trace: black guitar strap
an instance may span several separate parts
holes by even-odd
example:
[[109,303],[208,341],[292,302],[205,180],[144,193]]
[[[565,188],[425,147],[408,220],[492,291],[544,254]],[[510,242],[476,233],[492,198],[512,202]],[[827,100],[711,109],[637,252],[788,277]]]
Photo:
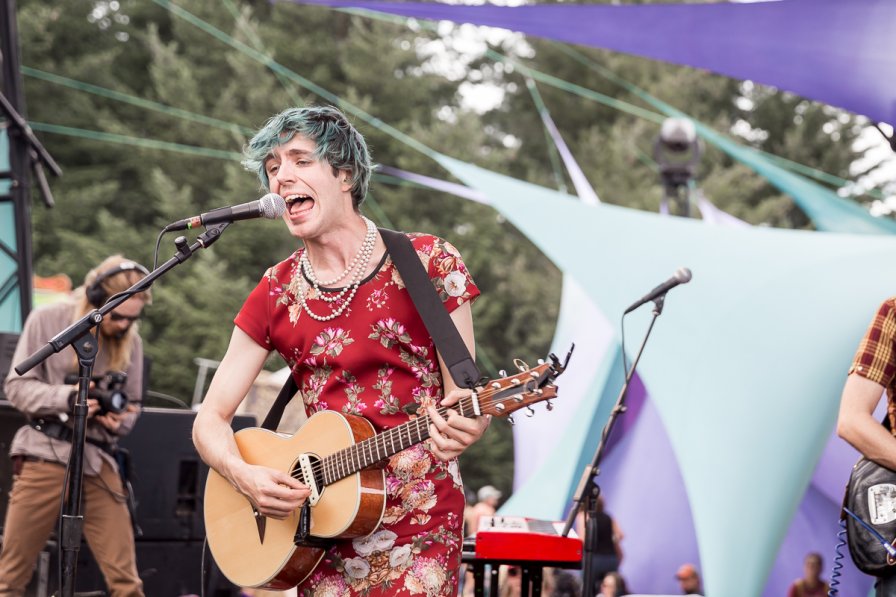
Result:
[[458,386],[472,389],[482,376],[446,309],[421,262],[409,238],[403,233],[381,228],[379,229],[389,252],[428,331],[453,380]]
[[[404,282],[413,302],[450,373],[456,384],[460,387],[472,388],[481,379],[481,374],[463,340],[440,299],[409,238],[403,233],[380,227],[379,231],[390,255]],[[271,430],[276,430],[287,404],[298,391],[298,387],[291,373],[260,427]]]

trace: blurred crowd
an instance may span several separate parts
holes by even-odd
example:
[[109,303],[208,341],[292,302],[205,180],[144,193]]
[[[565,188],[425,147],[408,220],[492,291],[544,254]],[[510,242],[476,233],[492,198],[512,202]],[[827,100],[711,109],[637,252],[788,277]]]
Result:
[[[605,511],[603,499],[600,498],[589,531],[596,536],[591,538],[591,569],[594,585],[591,591],[583,590],[582,570],[578,569],[565,569],[545,567],[542,572],[541,595],[545,597],[620,597],[637,593],[636,588],[631,588],[619,570],[623,558],[622,543],[624,536],[622,530],[610,514]],[[794,580],[785,597],[821,597],[828,595],[829,585],[821,577],[824,561],[819,553],[810,553],[805,556],[802,576]],[[473,535],[478,530],[481,517],[495,516],[503,493],[489,484],[479,489],[475,496],[467,495],[468,503],[465,513],[465,536]],[[703,596],[702,578],[696,564],[682,563],[674,574],[681,595]],[[501,566],[498,576],[500,597],[518,597],[522,595],[522,572],[518,566]],[[464,576],[459,595],[470,597],[474,595],[474,582],[472,573],[468,571]],[[585,537],[585,520],[580,513],[575,526],[576,534],[581,538]],[[487,586],[485,594],[489,594]]]

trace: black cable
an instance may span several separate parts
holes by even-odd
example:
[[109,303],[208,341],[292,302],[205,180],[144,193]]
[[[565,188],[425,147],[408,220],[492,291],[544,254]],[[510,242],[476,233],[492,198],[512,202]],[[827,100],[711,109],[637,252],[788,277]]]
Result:
[[164,228],[157,237],[154,253],[153,262],[153,270],[157,269],[158,262],[158,258],[161,240],[165,233]]

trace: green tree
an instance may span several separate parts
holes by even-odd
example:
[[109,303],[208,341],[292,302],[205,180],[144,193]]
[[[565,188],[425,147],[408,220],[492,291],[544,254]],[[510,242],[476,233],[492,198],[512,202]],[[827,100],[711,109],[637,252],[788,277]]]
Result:
[[[377,20],[325,8],[262,0],[195,0],[179,4],[197,19],[183,18],[162,0],[95,0],[91,2],[18,0],[23,65],[170,107],[159,111],[29,76],[25,81],[29,115],[49,151],[64,168],[64,177],[53,184],[57,208],[33,210],[35,270],[43,276],[62,271],[78,280],[108,253],[122,253],[151,265],[159,230],[168,222],[216,207],[247,201],[264,193],[256,177],[232,158],[267,117],[292,104],[332,102],[295,79],[310,81],[433,150],[549,188],[557,185],[541,121],[519,70],[485,56],[471,58],[455,45],[461,28]],[[649,109],[643,102],[586,64],[588,59],[710,125],[760,148],[847,178],[850,165],[861,153],[852,144],[865,122],[858,118],[776,91],[691,69],[594,49],[576,48],[587,60],[577,60],[555,42],[512,39],[492,47],[534,69]],[[364,209],[378,224],[413,231],[429,231],[451,240],[461,251],[484,295],[474,305],[480,366],[490,374],[520,358],[531,362],[547,353],[557,316],[562,274],[532,243],[490,207],[411,185],[392,185],[377,181]],[[152,364],[151,388],[187,402],[194,391],[196,357],[216,359],[223,355],[238,307],[269,265],[286,257],[297,245],[277,221],[231,226],[221,240],[157,282],[143,330]],[[556,125],[604,202],[655,211],[662,195],[649,156],[659,125],[543,84],[537,86]],[[709,199],[733,214],[755,224],[805,228],[811,224],[792,202],[748,169],[708,146],[697,176]],[[509,492],[512,477],[510,432],[506,422],[496,421],[484,439],[463,456],[464,472],[471,487],[492,483]],[[376,162],[439,178],[454,179],[425,154],[358,116],[351,117],[368,138]],[[473,84],[494,84],[505,94],[501,104],[482,113],[465,106],[462,87]],[[222,33],[292,70],[293,78],[277,74],[220,38]],[[128,145],[92,137],[41,132],[38,122],[130,138]],[[160,238],[159,261],[175,255],[174,234]],[[180,145],[178,152],[150,144],[146,140]],[[444,64],[463,65],[446,74]]]

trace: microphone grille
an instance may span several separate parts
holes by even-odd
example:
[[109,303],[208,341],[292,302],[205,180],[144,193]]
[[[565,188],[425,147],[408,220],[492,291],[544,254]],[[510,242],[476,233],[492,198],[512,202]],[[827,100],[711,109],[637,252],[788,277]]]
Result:
[[675,273],[674,277],[681,283],[686,283],[690,281],[692,277],[692,272],[687,268],[683,267],[678,269]]
[[275,193],[268,193],[259,200],[259,206],[262,213],[262,217],[269,219],[276,219],[280,217],[286,209],[285,201],[282,197]]

